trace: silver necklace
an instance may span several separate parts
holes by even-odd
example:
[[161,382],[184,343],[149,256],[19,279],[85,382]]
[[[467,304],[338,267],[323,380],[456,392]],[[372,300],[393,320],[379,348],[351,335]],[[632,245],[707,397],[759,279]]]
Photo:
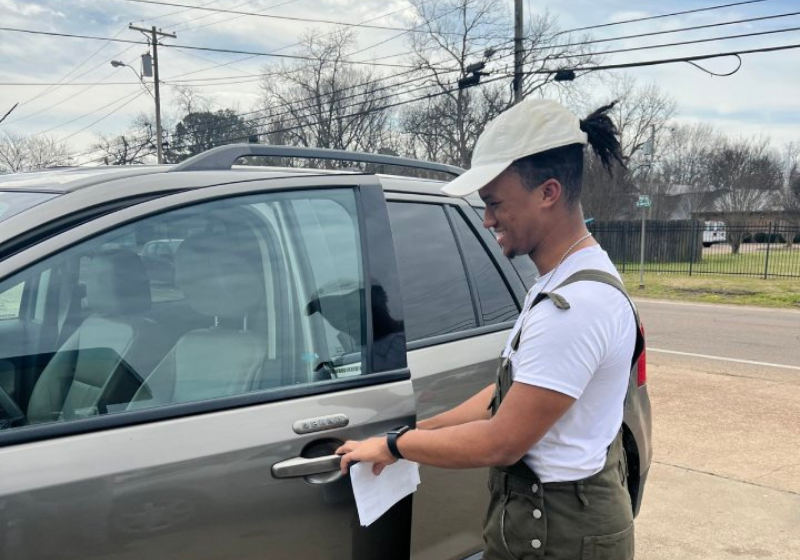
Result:
[[575,248],[582,242],[592,236],[591,232],[585,235],[579,239],[569,247],[558,262],[556,266],[553,270],[544,286],[541,288],[540,293],[544,293],[545,290],[561,265]]

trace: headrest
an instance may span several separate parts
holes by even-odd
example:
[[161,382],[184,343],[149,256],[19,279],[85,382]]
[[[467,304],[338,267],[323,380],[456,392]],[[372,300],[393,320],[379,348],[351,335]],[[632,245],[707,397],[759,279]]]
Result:
[[259,276],[252,261],[260,257],[235,244],[219,234],[203,233],[188,238],[180,244],[175,256],[175,267],[176,281],[192,308],[203,315],[220,317],[237,318],[244,317],[252,306],[259,301],[263,293]]
[[358,282],[340,279],[322,286],[313,294],[305,310],[306,315],[312,315],[319,312],[336,330],[348,332],[354,328],[358,329],[362,323],[361,314],[364,298],[364,289],[360,287]]
[[86,278],[86,293],[89,307],[95,312],[105,314],[128,315],[140,313],[149,310],[151,303],[150,283],[145,268],[138,255],[129,250],[119,249],[99,252],[89,262]]

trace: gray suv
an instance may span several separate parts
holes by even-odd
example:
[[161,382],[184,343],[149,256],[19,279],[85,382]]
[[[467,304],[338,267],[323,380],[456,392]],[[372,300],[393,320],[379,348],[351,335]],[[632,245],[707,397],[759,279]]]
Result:
[[[0,177],[0,559],[391,559],[435,560],[481,558],[481,522],[488,500],[485,471],[423,469],[420,489],[366,529],[359,525],[348,477],[341,476],[334,451],[343,440],[364,438],[447,410],[492,382],[497,356],[520,309],[533,270],[529,259],[508,261],[480,222],[481,203],[442,197],[439,181],[372,173],[232,165],[245,156],[299,157],[355,161],[372,169],[416,168],[416,173],[461,173],[458,168],[379,155],[269,146],[235,145],[215,149],[174,166],[70,168]],[[649,406],[643,360],[632,371],[624,424],[631,499],[637,512],[651,459]],[[148,257],[166,247],[169,268],[147,265]]]

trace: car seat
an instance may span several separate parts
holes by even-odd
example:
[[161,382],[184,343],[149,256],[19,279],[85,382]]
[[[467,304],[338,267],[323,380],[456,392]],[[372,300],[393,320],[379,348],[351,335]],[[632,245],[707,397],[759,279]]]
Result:
[[163,360],[158,365],[135,396],[129,407],[133,410],[173,403],[191,402],[243,393],[257,389],[257,378],[266,354],[264,339],[247,329],[248,314],[254,313],[263,296],[262,281],[253,262],[261,257],[243,246],[234,244],[223,235],[204,232],[188,238],[180,246],[175,255],[176,282],[190,306],[199,313],[209,318],[210,327],[193,330],[181,336]]
[[136,391],[167,349],[158,352],[163,335],[154,322],[142,316],[151,306],[150,283],[139,256],[129,250],[117,249],[98,253],[89,261],[86,277],[86,298],[91,312],[59,348],[43,370],[33,389],[27,411],[27,419],[30,424],[56,421],[105,413],[108,405],[128,403]]

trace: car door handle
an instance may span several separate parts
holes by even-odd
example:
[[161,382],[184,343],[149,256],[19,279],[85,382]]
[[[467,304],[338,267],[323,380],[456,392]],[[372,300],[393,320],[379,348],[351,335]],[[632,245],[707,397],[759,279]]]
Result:
[[311,458],[297,457],[280,462],[273,465],[271,470],[274,478],[290,478],[301,477],[337,471],[340,470],[341,456],[333,454],[325,456]]

